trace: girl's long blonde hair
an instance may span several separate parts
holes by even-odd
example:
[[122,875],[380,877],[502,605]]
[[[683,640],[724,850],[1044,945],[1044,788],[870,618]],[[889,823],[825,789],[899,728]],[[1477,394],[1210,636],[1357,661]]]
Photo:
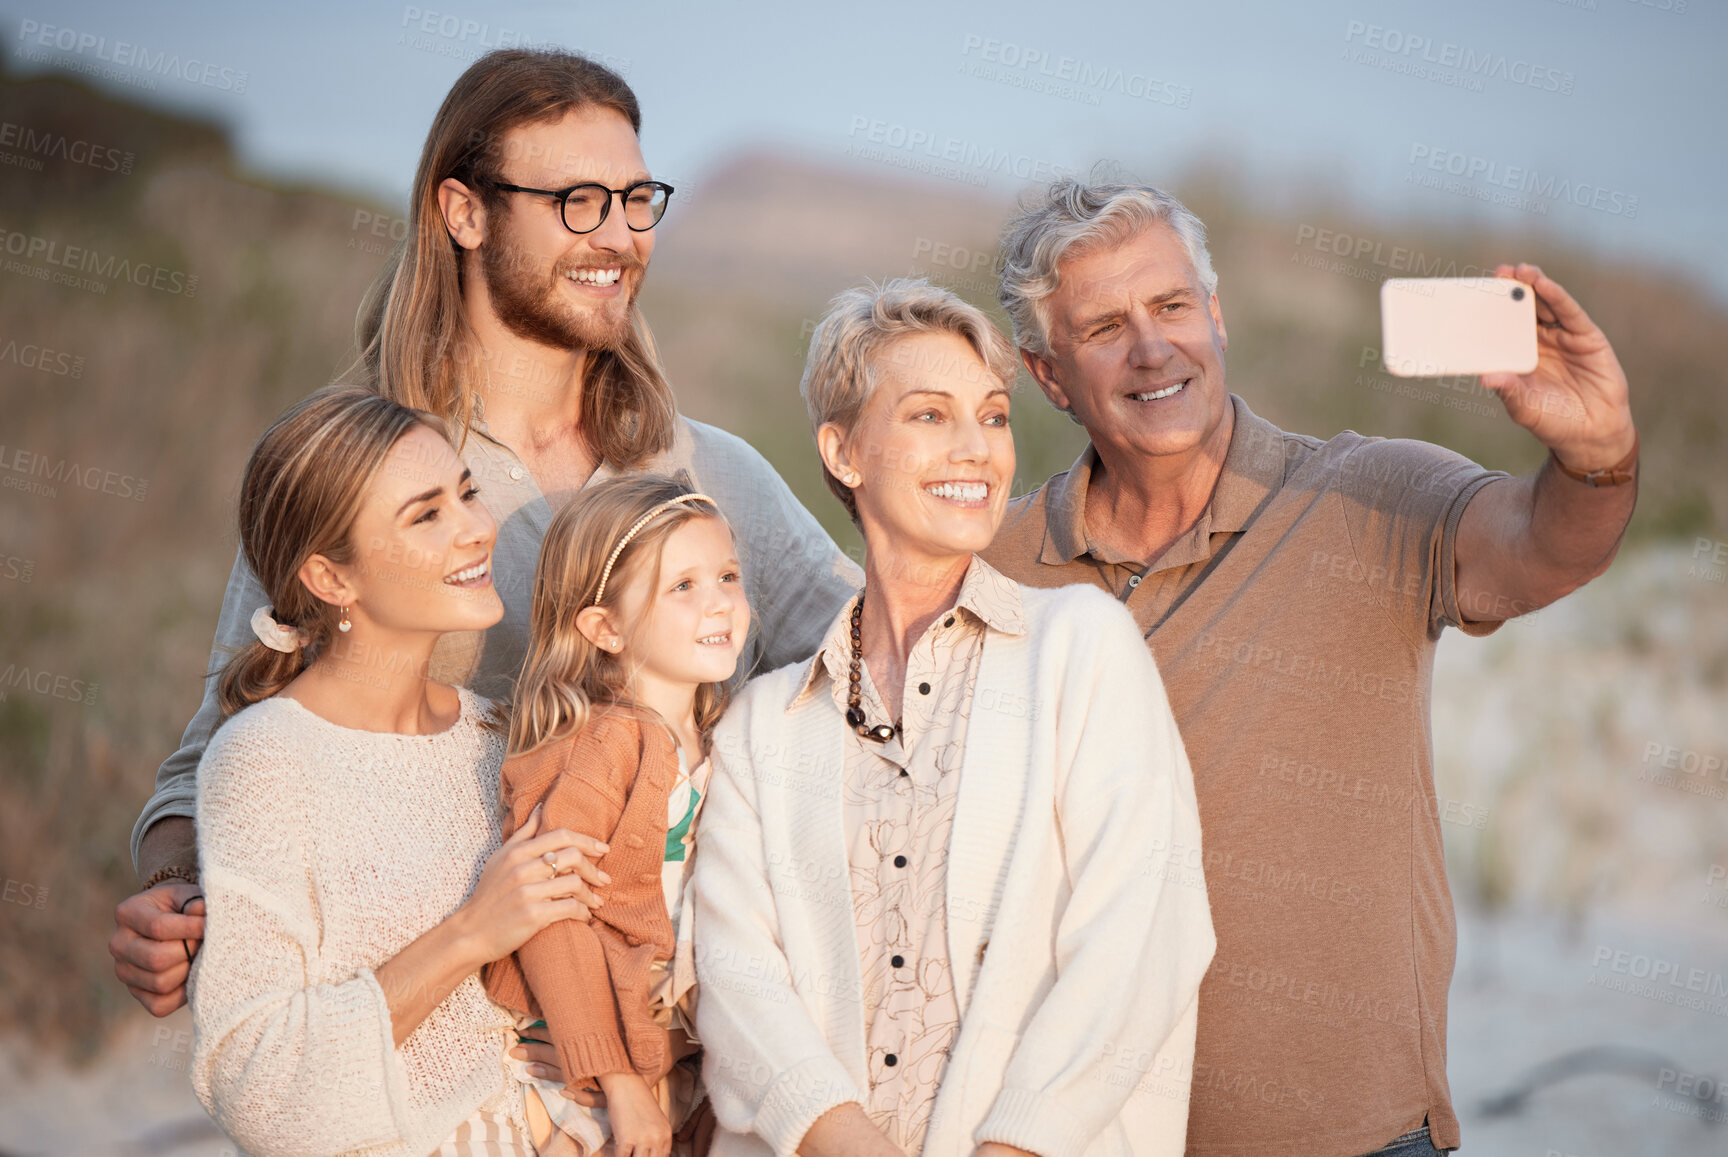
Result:
[[[603,600],[597,605],[594,598],[609,556],[627,531],[658,505],[695,492],[684,480],[651,473],[606,480],[585,490],[557,512],[543,540],[532,591],[528,649],[504,727],[510,756],[525,753],[584,727],[594,709],[612,704],[644,710],[630,701],[630,646],[617,655],[596,646],[577,628],[577,614],[593,604],[617,614],[625,589],[644,578],[656,588],[663,545],[673,531],[695,518],[724,519],[717,508],[704,501],[679,503],[655,515],[621,551],[606,581]],[[722,714],[729,694],[724,683],[705,683],[698,686],[695,705],[697,727],[706,732]],[[622,624],[628,635],[638,624]]]

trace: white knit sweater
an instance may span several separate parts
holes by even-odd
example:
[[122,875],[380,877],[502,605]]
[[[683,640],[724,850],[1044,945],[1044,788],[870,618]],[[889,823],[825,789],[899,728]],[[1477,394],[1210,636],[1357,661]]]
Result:
[[[978,1143],[997,1140],[1046,1157],[1179,1156],[1183,1151],[1199,985],[1216,946],[1202,877],[1167,870],[1177,852],[1199,862],[1200,824],[1190,768],[1150,651],[1123,606],[1089,585],[1038,591],[1021,586],[1025,632],[988,631],[974,691],[947,864],[948,947],[961,1020],[931,1116],[923,1157],[969,1157]],[[868,1078],[865,1025],[841,793],[845,721],[830,694],[795,698],[808,679],[808,661],[765,675],[747,687],[716,728],[710,786],[695,865],[698,1032],[704,1044],[704,1077],[721,1126],[714,1157],[790,1157],[814,1120],[836,1105],[861,1101]]]
[[195,1031],[192,1079],[198,1098],[244,1152],[259,1155],[366,1153],[426,1157],[479,1107],[509,1114],[524,1129],[503,1051],[512,1043],[510,1016],[487,999],[476,973],[463,980],[398,1049],[394,1045],[389,1009],[372,971],[460,907],[498,843],[497,804],[502,742],[481,726],[487,701],[462,689],[460,720],[441,734],[416,736],[358,731],[329,723],[289,698],[269,698],[234,715],[213,738],[197,771],[197,831],[207,909],[206,937],[191,970],[190,999]]

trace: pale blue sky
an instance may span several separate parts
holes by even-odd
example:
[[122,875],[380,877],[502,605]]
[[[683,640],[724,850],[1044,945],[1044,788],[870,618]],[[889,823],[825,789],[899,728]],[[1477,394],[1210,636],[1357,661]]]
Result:
[[[1086,168],[1107,157],[1156,182],[1207,150],[1233,158],[1262,192],[1320,185],[1377,215],[1446,217],[1474,214],[1503,225],[1557,232],[1603,252],[1638,251],[1691,272],[1728,300],[1728,225],[1719,209],[1728,181],[1727,17],[1716,0],[1334,0],[1098,5],[1085,22],[1042,3],[818,5],[785,3],[501,3],[443,0],[414,4],[319,0],[251,8],[230,2],[10,1],[5,40],[13,68],[29,73],[49,65],[19,58],[21,48],[55,61],[99,65],[118,40],[215,67],[207,82],[163,75],[144,93],[137,62],[107,65],[128,80],[106,86],[166,105],[198,109],[232,124],[247,164],[270,175],[323,181],[400,202],[428,122],[449,84],[474,55],[509,35],[565,45],[608,59],[627,74],[645,109],[644,147],[653,170],[687,185],[736,150],[764,143],[842,161],[849,146],[873,143],[889,161],[952,160],[956,174],[1007,195],[1024,184],[1013,173]],[[83,49],[45,48],[22,32],[51,25],[85,38]],[[1065,95],[1032,90],[1034,82],[1065,79],[1087,87]],[[243,95],[226,89],[222,69],[247,75]],[[1526,205],[1492,204],[1510,183]],[[1442,79],[1410,75],[1426,59]]]

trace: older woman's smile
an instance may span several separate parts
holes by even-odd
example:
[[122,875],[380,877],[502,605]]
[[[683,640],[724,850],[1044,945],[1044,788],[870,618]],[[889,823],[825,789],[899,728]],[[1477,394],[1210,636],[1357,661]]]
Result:
[[979,481],[941,481],[925,484],[924,489],[927,494],[940,500],[965,507],[983,508],[987,503],[991,488],[989,482]]

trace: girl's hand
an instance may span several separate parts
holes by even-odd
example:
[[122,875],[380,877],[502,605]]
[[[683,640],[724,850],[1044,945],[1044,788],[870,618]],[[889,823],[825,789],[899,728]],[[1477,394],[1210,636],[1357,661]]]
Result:
[[598,1079],[605,1094],[608,1114],[613,1134],[612,1145],[617,1157],[669,1157],[672,1137],[671,1126],[649,1086],[642,1077],[634,1073],[601,1075]]
[[550,924],[562,919],[588,920],[591,910],[603,902],[588,886],[608,884],[610,878],[592,862],[609,849],[605,843],[561,828],[539,834],[540,810],[537,806],[528,819],[487,861],[471,897],[450,919],[458,922],[483,962],[504,958]]

